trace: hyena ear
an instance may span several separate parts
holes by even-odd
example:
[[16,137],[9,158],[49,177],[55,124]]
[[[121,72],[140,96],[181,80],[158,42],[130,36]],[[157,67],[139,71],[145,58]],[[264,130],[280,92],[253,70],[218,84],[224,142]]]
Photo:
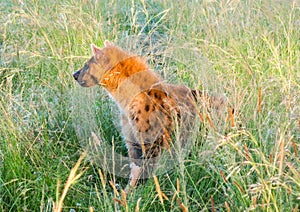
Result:
[[113,43],[107,40],[104,41],[104,46],[106,47],[113,46]]
[[91,48],[94,56],[96,56],[100,54],[102,54],[102,50],[95,45],[93,44],[91,44]]

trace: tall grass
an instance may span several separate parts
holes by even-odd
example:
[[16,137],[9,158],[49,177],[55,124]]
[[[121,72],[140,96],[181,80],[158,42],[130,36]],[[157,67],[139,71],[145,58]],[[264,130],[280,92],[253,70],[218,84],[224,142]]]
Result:
[[[259,1],[244,0],[190,1],[91,1],[87,0],[39,1],[1,1],[0,26],[0,171],[0,211],[51,211],[61,206],[64,210],[91,211],[199,211],[299,211],[300,192],[299,161],[300,133],[300,29],[300,4],[296,1],[279,1],[275,0]],[[184,84],[206,90],[212,93],[225,93],[235,113],[219,122],[215,119],[216,131],[211,129],[207,136],[199,135],[200,145],[195,145],[187,159],[181,162],[179,168],[144,182],[125,197],[119,188],[124,188],[128,181],[102,169],[88,157],[79,157],[88,149],[84,142],[94,142],[87,136],[78,136],[78,129],[90,130],[87,120],[95,120],[96,129],[101,141],[113,145],[117,152],[125,152],[115,114],[116,109],[101,88],[80,90],[72,78],[72,72],[80,67],[91,54],[89,44],[94,43],[101,46],[104,39],[108,39],[125,48],[147,57],[152,67],[168,81]],[[94,103],[89,103],[92,112],[78,113],[77,107],[83,106],[89,96],[93,96]]]

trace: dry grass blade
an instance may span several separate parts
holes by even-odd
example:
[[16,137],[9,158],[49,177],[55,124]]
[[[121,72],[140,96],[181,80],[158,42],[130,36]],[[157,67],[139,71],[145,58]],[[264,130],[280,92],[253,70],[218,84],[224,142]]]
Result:
[[255,196],[253,196],[252,199],[253,208],[255,209],[257,206],[257,197]]
[[262,104],[262,87],[259,87],[258,94],[258,98],[257,111],[260,113],[262,110],[261,106]]
[[121,190],[121,195],[122,201],[127,203],[127,196],[125,191],[123,190]]
[[180,191],[180,183],[178,177],[176,180],[176,190],[173,195],[171,202],[172,207],[173,205],[173,204],[175,200],[176,196],[178,196]]
[[179,206],[182,212],[188,212],[188,209],[182,202]]
[[122,200],[121,200],[117,198],[112,199],[119,204],[123,206],[125,206]]
[[299,211],[298,208],[298,203],[293,210],[293,212],[298,212]]
[[106,184],[106,180],[105,182],[104,176],[101,170],[99,168],[98,171],[100,178],[103,190],[104,188],[105,190]]
[[231,126],[231,127],[235,127],[234,113],[234,109],[230,107],[229,110],[229,119]]
[[248,147],[245,145],[244,144],[245,156],[246,161],[249,161],[250,157],[250,153]]
[[116,196],[120,196],[120,195],[113,181],[109,181],[110,184],[113,189],[114,192]]
[[225,203],[225,207],[227,211],[228,212],[230,212],[231,211],[228,203],[226,201]]
[[238,182],[234,180],[233,182],[238,188],[242,194],[245,194],[245,191],[242,187]]
[[211,210],[212,212],[216,212],[214,200],[212,195],[210,198],[211,204]]
[[180,189],[180,183],[178,177],[176,180],[176,191],[179,195]]
[[204,123],[204,121],[205,121],[202,113],[200,112],[198,112],[199,117],[201,122]]
[[153,176],[155,184],[156,189],[159,199],[162,205],[163,203],[163,199],[168,197],[162,192],[159,184],[158,179],[156,176]]
[[270,163],[273,163],[273,155],[274,154],[270,153],[269,158]]
[[208,121],[210,125],[210,127],[214,129],[215,130],[217,129],[215,127],[212,120],[208,114],[206,114],[206,118]]
[[125,207],[125,211],[128,212],[129,210],[127,200],[126,192],[123,190],[121,190],[121,200],[117,198],[112,199],[119,204]]
[[284,145],[285,143],[283,139],[282,140],[280,144],[279,160],[279,175],[283,174],[282,173],[283,166],[284,156]]
[[63,203],[68,191],[72,185],[73,184],[81,177],[86,170],[83,171],[77,174],[77,171],[82,161],[86,156],[86,152],[83,152],[82,154],[75,165],[71,170],[68,178],[64,188],[61,196],[57,203],[54,206],[53,211],[56,212],[61,212],[63,207]]
[[[297,147],[294,141],[295,140],[292,140],[292,144],[295,156],[298,157],[298,152]],[[300,120],[299,123],[300,125]],[[299,127],[300,127],[300,126],[299,125]]]
[[182,203],[180,198],[177,199],[177,204],[178,204],[182,212],[188,212],[188,208]]
[[135,212],[139,212],[140,208],[139,210],[140,206],[139,208],[140,202],[142,198],[140,197],[137,201],[135,209]]
[[128,209],[127,196],[126,192],[123,190],[121,190],[121,196],[123,204],[125,207],[125,211],[128,212]]
[[176,180],[176,190],[173,195],[171,202],[171,209],[173,207],[176,196],[178,197],[179,195],[180,187],[179,183],[179,179],[177,177]]
[[229,183],[228,182],[223,171],[221,170],[220,169],[220,174],[222,177],[225,183]]

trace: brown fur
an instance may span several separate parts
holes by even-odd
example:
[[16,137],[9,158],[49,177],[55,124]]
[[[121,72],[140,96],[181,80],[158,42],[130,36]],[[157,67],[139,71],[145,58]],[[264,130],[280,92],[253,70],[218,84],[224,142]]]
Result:
[[[181,120],[183,114],[189,114],[187,116],[195,116],[198,112],[197,108],[195,104],[195,100],[199,100],[205,105],[213,105],[216,101],[199,91],[191,90],[187,87],[168,84],[164,83],[156,74],[149,69],[145,61],[139,57],[126,52],[106,41],[105,48],[101,49],[92,44],[93,56],[85,65],[82,69],[74,73],[74,77],[81,86],[88,87],[95,85],[102,85],[111,95],[119,106],[122,116],[122,130],[125,137],[130,159],[134,165],[134,169],[144,166],[143,161],[158,157],[163,149],[170,149],[172,133],[176,121]],[[131,172],[135,181],[129,184],[134,185],[140,173]]]

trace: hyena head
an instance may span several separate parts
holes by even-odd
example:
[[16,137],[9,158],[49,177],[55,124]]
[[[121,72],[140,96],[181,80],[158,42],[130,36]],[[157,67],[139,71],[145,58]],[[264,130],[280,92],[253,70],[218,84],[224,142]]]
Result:
[[100,85],[102,79],[106,72],[110,70],[119,63],[126,59],[130,57],[130,54],[113,45],[113,44],[106,40],[104,43],[104,49],[99,48],[93,44],[91,46],[93,55],[85,64],[80,70],[76,71],[73,75],[74,79],[83,87],[90,87],[96,85]]

